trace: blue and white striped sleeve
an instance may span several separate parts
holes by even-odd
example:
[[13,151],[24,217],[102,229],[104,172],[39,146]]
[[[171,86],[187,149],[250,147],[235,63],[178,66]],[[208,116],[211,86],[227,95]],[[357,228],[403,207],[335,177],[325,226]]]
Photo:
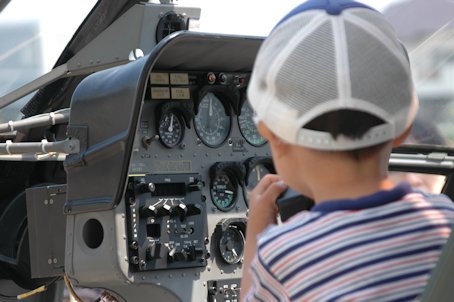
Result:
[[290,299],[281,283],[274,277],[264,262],[259,253],[258,252],[251,263],[249,272],[251,275],[252,282],[252,286],[250,290],[246,296],[246,301],[254,302],[257,301],[290,301]]

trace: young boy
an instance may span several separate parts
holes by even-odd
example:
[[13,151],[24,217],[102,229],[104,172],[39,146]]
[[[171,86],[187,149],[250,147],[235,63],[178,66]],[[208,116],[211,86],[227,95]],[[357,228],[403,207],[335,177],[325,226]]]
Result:
[[[256,112],[259,131],[269,141],[278,175],[267,175],[251,193],[241,293],[242,300],[253,301],[412,300],[421,294],[454,222],[454,206],[450,199],[442,195],[424,195],[415,191],[406,183],[394,185],[387,176],[388,161],[392,147],[400,144],[409,133],[418,108],[418,102],[413,87],[407,53],[382,15],[365,5],[348,0],[310,0],[297,7],[279,22],[262,46],[257,56],[248,91],[249,101]],[[282,225],[277,226],[275,199],[285,191],[287,185],[314,200],[315,205],[310,212],[301,212]]]

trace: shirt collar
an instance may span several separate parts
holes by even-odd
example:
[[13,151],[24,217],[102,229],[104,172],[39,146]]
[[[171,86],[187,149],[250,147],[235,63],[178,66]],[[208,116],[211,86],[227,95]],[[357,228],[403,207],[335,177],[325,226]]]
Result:
[[361,197],[356,199],[348,199],[330,200],[319,203],[314,206],[310,211],[324,212],[328,212],[344,210],[358,210],[375,207],[387,204],[401,199],[406,195],[413,192],[411,187],[407,182],[403,182],[389,190],[385,190],[379,191],[370,195]]

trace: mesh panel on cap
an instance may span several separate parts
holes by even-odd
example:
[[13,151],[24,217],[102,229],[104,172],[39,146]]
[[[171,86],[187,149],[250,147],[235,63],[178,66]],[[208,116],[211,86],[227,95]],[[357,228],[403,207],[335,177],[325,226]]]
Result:
[[[401,100],[411,100],[411,92],[408,74],[400,62],[391,51],[375,38],[367,32],[346,21],[345,25],[347,37],[347,43],[349,50],[349,62],[351,82],[351,92],[353,98],[369,101],[390,114],[400,111],[404,107],[408,106],[409,103]],[[367,45],[363,41],[368,41]]]
[[369,23],[373,24],[374,27],[378,28],[389,38],[389,42],[393,43],[396,47],[400,48],[402,47],[398,44],[398,40],[396,39],[394,30],[391,24],[387,22],[383,19],[383,16],[376,12],[371,10],[357,9],[352,9],[347,12],[364,20]]
[[[306,112],[321,103],[338,97],[337,88],[336,71],[333,34],[332,33],[331,22],[327,21],[320,26],[311,34],[300,42],[284,62],[276,77],[276,97],[291,107],[301,112]],[[296,81],[288,81],[288,79],[299,79]]]
[[315,18],[313,17],[320,14],[316,11],[311,12],[303,15],[296,16],[292,18],[292,22],[286,22],[282,24],[271,33],[269,38],[265,40],[257,57],[254,67],[253,75],[260,77],[260,83],[261,89],[265,90],[267,89],[266,76],[268,74],[270,65],[272,62],[269,58],[277,58],[279,53],[287,46],[287,42],[294,36],[290,36],[286,33],[290,32],[295,34],[310,23]]

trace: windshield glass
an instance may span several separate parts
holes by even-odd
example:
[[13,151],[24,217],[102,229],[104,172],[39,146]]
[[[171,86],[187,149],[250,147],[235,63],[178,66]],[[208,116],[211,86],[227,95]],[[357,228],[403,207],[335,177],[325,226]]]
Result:
[[[407,47],[412,65],[415,85],[420,101],[420,111],[411,136],[406,143],[413,144],[445,145],[452,146],[454,142],[454,129],[453,125],[454,111],[454,14],[454,2],[447,0],[364,0],[363,2],[380,11],[388,18],[395,28],[399,37]],[[91,0],[68,1],[64,0],[42,0],[38,1],[12,0],[0,14],[0,97],[45,73],[50,71],[64,48],[80,24],[97,1]],[[302,1],[300,0],[271,1],[251,0],[179,0],[177,5],[202,8],[199,31],[247,35],[266,36],[281,17]],[[32,96],[30,95],[0,111],[0,122],[20,119],[20,107]]]
[[[0,97],[48,72],[52,69],[60,54],[90,10],[95,4],[97,0],[81,0],[77,1],[59,0],[42,0],[38,1],[18,0],[11,0],[0,13],[0,61]],[[0,122],[21,119],[20,108],[34,95],[31,94],[0,110]]]

